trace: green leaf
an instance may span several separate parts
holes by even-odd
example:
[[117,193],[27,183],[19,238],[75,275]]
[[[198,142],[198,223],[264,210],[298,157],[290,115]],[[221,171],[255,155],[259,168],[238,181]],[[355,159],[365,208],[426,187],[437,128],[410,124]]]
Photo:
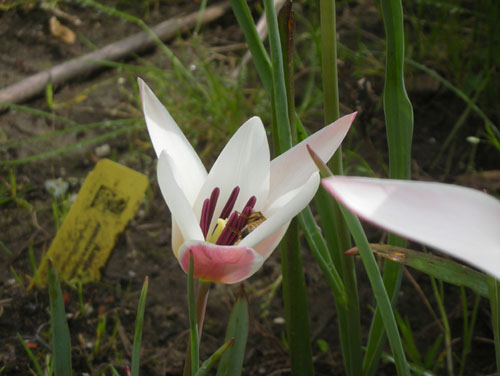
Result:
[[141,343],[143,326],[146,300],[147,293],[148,287],[148,277],[146,276],[141,292],[138,305],[138,309],[136,318],[134,338],[133,346],[133,350],[131,364],[131,376],[139,376],[140,358]]
[[228,343],[232,340],[234,341],[230,349],[223,354],[218,367],[217,376],[224,376],[241,375],[242,371],[246,345],[249,325],[248,302],[247,297],[241,285],[238,296],[233,308],[226,331],[225,341]]
[[268,25],[269,41],[272,69],[271,68],[272,80],[272,102],[274,119],[272,133],[275,155],[281,154],[292,147],[292,140],[290,126],[290,122],[288,114],[288,103],[287,99],[283,58],[279,32],[277,18],[274,6],[273,0],[264,0],[266,19]]
[[487,277],[485,274],[453,261],[427,253],[419,252],[401,247],[379,244],[369,244],[372,251],[385,258],[393,261],[407,265],[445,282],[460,286],[468,287],[481,296],[488,297],[488,288]]
[[50,303],[52,344],[54,367],[54,372],[55,376],[69,376],[72,374],[71,351],[71,345],[70,336],[61,289],[55,268],[51,260],[49,258],[48,279],[48,286]]
[[410,325],[409,319],[405,316],[404,320],[396,310],[395,313],[396,319],[401,333],[404,339],[405,350],[412,362],[422,367],[422,358],[420,353],[417,347],[414,339],[413,332]]
[[195,376],[205,376],[215,364],[223,355],[227,350],[233,344],[234,340],[235,339],[231,339],[228,341],[212,354],[201,366]]
[[436,362],[440,351],[443,340],[443,336],[441,333],[436,339],[433,344],[427,351],[425,355],[424,362],[424,368],[429,368],[433,366]]

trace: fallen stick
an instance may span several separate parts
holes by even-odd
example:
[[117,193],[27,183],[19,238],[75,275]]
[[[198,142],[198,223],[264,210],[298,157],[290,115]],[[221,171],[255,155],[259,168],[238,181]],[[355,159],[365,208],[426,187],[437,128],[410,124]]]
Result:
[[[0,102],[15,103],[20,103],[44,91],[45,87],[49,82],[53,85],[57,85],[77,76],[88,73],[101,67],[96,61],[108,60],[109,61],[118,60],[132,54],[151,47],[155,44],[152,38],[147,32],[143,31],[124,39],[106,46],[96,51],[60,64],[31,76],[5,88],[0,90]],[[162,40],[174,37],[180,32],[184,32],[194,27],[198,21],[199,12],[195,12],[185,16],[177,17],[163,22],[150,29]],[[227,2],[205,8],[201,23],[208,23],[222,16],[230,8]]]

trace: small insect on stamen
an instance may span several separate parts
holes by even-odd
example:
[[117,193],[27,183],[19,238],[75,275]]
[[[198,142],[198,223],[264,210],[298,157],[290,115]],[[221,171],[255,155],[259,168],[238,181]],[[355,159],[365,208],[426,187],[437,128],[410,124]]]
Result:
[[241,240],[247,236],[261,224],[267,219],[260,211],[252,211],[250,215],[246,217],[246,225],[239,232],[236,240],[234,244],[238,244]]

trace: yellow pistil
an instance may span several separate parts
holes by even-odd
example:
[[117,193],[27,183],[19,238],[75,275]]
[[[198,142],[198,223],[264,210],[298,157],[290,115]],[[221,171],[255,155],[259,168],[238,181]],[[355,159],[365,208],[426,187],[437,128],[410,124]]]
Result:
[[217,221],[217,224],[212,234],[207,237],[206,241],[215,244],[220,236],[228,221],[227,219],[223,219],[219,218]]

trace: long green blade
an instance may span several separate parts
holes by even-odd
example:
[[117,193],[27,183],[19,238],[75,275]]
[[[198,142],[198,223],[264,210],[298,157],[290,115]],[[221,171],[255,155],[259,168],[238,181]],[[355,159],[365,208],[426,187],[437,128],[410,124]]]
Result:
[[217,373],[217,376],[224,376],[241,375],[242,371],[246,345],[247,341],[249,323],[248,304],[247,297],[242,287],[241,287],[236,301],[233,308],[226,331],[225,342],[227,343],[232,340],[234,341],[230,349],[225,352],[220,361]]
[[488,276],[489,293],[490,301],[491,312],[492,326],[494,336],[495,348],[495,353],[497,368],[497,373],[500,373],[500,281],[496,280],[492,277]]
[[50,304],[52,341],[52,345],[54,368],[54,372],[55,376],[70,376],[72,373],[71,347],[70,334],[66,317],[62,293],[56,271],[51,261],[49,259],[48,278],[48,285]]
[[388,294],[386,290],[374,256],[370,249],[367,239],[358,218],[352,213],[342,206],[341,209],[349,228],[358,248],[362,260],[378,305],[384,327],[388,337],[391,349],[394,357],[398,375],[403,376],[410,375],[401,340],[398,330],[394,314]]
[[131,364],[131,376],[139,376],[140,358],[141,343],[143,326],[146,300],[148,287],[149,282],[148,277],[146,277],[142,288],[139,300],[135,326],[135,330],[134,337],[132,357]]
[[320,267],[333,293],[337,303],[347,309],[347,297],[343,282],[327,248],[326,242],[321,233],[321,229],[316,223],[310,208],[306,207],[300,214],[298,218],[301,226],[303,228],[306,239],[316,261]]
[[[351,247],[350,236],[343,217],[337,204],[321,187],[315,198],[316,206],[320,215],[322,229],[328,229],[325,236],[333,261],[343,281],[347,298],[347,305],[335,300],[338,316],[340,341],[347,375],[355,376],[361,374],[361,367],[362,361],[360,315],[358,294],[355,267],[352,259],[344,256],[344,252]],[[337,59],[337,46],[335,0],[320,0],[321,39],[322,65],[322,78],[324,98],[324,116],[325,124],[329,124],[340,118],[338,88]],[[329,163],[331,170],[337,175],[343,175],[342,154],[343,149],[339,148]]]
[[[381,0],[382,11],[386,37],[386,63],[384,93],[384,110],[389,153],[389,177],[396,179],[409,179],[411,175],[411,149],[413,130],[413,110],[405,89],[404,78],[404,41],[403,12],[401,0]],[[363,373],[367,375],[375,375],[385,342],[384,328],[378,307],[372,322],[363,365]],[[386,261],[384,269],[384,283],[393,305],[395,304],[402,276],[402,269],[400,265],[392,261]],[[405,240],[390,234],[388,243],[397,246],[406,247]]]

